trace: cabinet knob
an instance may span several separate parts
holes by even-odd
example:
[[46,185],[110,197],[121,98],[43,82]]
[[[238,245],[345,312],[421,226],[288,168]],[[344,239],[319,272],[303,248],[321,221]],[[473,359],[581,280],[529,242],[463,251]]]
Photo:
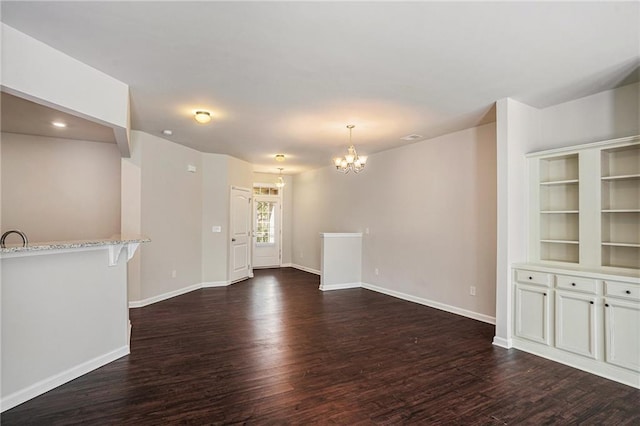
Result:
[[547,293],[543,293],[543,296],[547,296]]
[[631,291],[630,290],[626,290],[625,293],[627,294],[631,294]]
[[595,303],[593,301],[589,301],[591,302],[589,303],[593,305]]
[[532,276],[529,276],[528,279],[531,280],[532,280]]
[[609,307],[609,304],[605,304],[605,307]]
[[571,283],[571,285],[575,287],[576,285],[576,283]]

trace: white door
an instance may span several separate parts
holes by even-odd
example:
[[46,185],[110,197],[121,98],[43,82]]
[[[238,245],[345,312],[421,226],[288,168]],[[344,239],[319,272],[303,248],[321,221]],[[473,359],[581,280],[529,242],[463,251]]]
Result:
[[281,240],[280,228],[281,218],[281,205],[279,196],[260,196],[256,195],[254,199],[254,232],[253,267],[279,267],[281,260],[280,242]]
[[231,187],[230,216],[230,271],[229,278],[232,283],[249,277],[251,270],[250,260],[251,242],[251,192],[247,189]]

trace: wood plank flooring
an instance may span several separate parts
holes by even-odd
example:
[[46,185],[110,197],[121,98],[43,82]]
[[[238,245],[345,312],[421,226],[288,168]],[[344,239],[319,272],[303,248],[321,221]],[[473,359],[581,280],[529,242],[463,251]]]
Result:
[[323,293],[318,290],[319,277],[288,268],[257,271],[253,279],[224,288],[203,289],[149,306],[131,310],[132,332],[131,354],[0,415],[2,425],[88,424],[93,425],[236,424],[380,424],[539,425],[548,424],[640,425],[640,391],[522,352],[492,346],[493,326],[362,289],[343,290]]

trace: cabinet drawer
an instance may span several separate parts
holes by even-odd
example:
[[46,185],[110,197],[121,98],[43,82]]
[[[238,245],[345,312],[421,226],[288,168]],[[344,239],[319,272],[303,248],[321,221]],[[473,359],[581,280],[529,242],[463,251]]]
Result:
[[605,281],[605,295],[611,297],[622,298],[632,300],[640,300],[640,286],[635,284],[620,282]]
[[516,270],[516,279],[518,282],[536,284],[546,286],[550,286],[551,282],[552,275],[546,273],[536,272],[524,270]]
[[556,288],[562,289],[573,290],[592,294],[596,294],[597,288],[596,284],[596,280],[581,277],[577,277],[558,275],[556,278]]

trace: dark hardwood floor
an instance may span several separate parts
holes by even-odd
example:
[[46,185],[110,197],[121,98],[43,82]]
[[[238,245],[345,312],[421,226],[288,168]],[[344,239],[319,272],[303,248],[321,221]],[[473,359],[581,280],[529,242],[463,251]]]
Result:
[[575,424],[613,425],[640,424],[640,391],[523,352],[492,347],[493,326],[362,289],[319,292],[319,277],[292,269],[256,271],[256,278],[224,288],[203,289],[143,308],[131,310],[132,331],[131,354],[0,415],[2,425],[53,424],[121,425],[210,424],[460,424],[468,425]]

